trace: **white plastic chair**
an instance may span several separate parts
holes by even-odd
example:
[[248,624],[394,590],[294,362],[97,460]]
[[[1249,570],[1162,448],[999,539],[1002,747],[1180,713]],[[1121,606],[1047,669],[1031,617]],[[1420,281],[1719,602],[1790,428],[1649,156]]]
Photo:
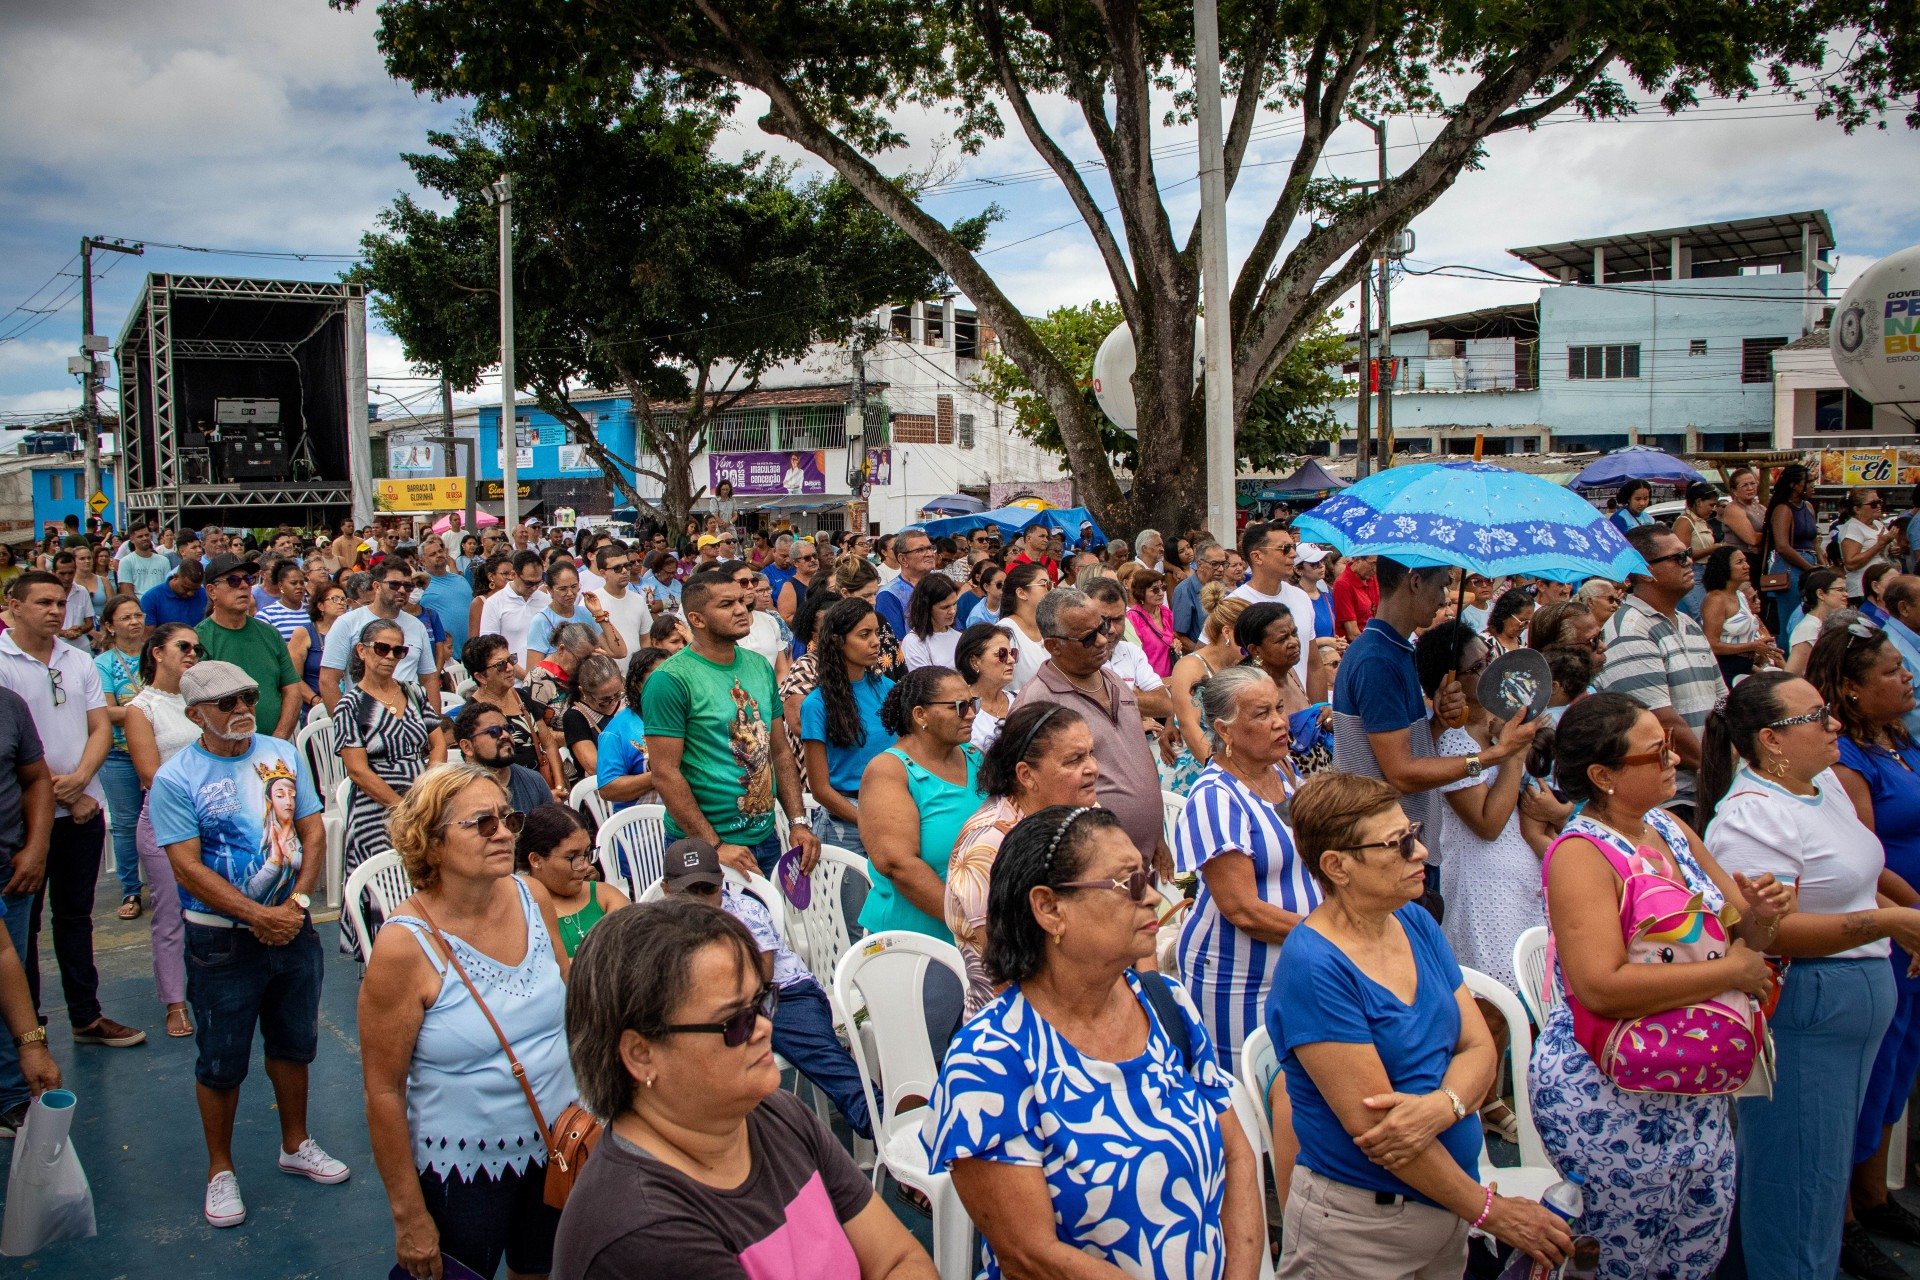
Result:
[[1267,1162],[1271,1152],[1271,1139],[1264,1102],[1250,1096],[1245,1081],[1236,1079],[1232,1082],[1230,1094],[1234,1113],[1253,1151],[1259,1193],[1257,1201],[1262,1220],[1258,1236],[1260,1255],[1260,1280],[1273,1280],[1276,1273],[1269,1240],[1267,1209],[1271,1188],[1267,1175]]
[[344,815],[327,808],[323,810],[322,816],[325,845],[325,858],[322,888],[323,900],[330,907],[339,908],[342,904],[344,891],[341,882],[344,870],[344,861],[346,826]]
[[1560,1003],[1560,996],[1549,969],[1548,959],[1550,934],[1546,926],[1534,926],[1522,932],[1515,944],[1512,961],[1519,997],[1534,1025],[1543,1028],[1548,1013]]
[[807,909],[788,912],[788,939],[824,989],[831,989],[834,964],[853,942],[860,926],[847,912],[848,877],[856,878],[863,893],[871,890],[867,860],[836,845],[823,845],[820,859],[810,876],[811,898]]
[[316,701],[309,709],[304,721],[304,727],[310,727],[320,723],[330,723],[331,714],[323,701]]
[[1280,1064],[1267,1027],[1262,1023],[1245,1039],[1241,1050],[1239,1079],[1251,1097],[1258,1102],[1262,1115],[1270,1118],[1269,1098],[1273,1082],[1280,1072]]
[[323,718],[317,722],[311,721],[296,734],[295,745],[301,756],[307,762],[317,792],[324,802],[331,799],[341,780],[345,777],[344,766],[335,741],[331,720]]
[[612,804],[599,795],[596,777],[584,777],[572,787],[569,796],[569,804],[575,809],[592,816],[596,826],[604,826],[613,813]]
[[636,804],[613,814],[601,825],[596,845],[596,860],[603,880],[618,887],[631,898],[637,898],[641,889],[664,874],[665,830],[665,807],[657,804]]
[[1163,833],[1169,848],[1173,847],[1176,828],[1186,803],[1186,797],[1170,791],[1162,790],[1161,795],[1163,810]]
[[867,1016],[849,1045],[870,1107],[878,1152],[874,1170],[876,1189],[883,1171],[926,1196],[932,1207],[933,1260],[942,1280],[965,1280],[976,1272],[974,1228],[946,1172],[931,1169],[925,1134],[932,1122],[931,1108],[924,1104],[896,1112],[905,1097],[931,1098],[938,1078],[924,1004],[928,976],[936,966],[944,966],[964,992],[966,980],[964,961],[955,946],[906,930],[874,933],[845,951],[835,966],[832,994],[836,1009],[853,1026],[862,1010]]
[[457,690],[464,684],[469,683],[469,673],[462,663],[457,659],[450,659],[443,669],[443,688]]
[[1529,1074],[1533,1032],[1519,997],[1502,983],[1479,971],[1462,965],[1463,982],[1471,995],[1492,1005],[1508,1023],[1514,1094],[1513,1106],[1519,1132],[1520,1165],[1516,1167],[1495,1167],[1483,1147],[1481,1162],[1483,1183],[1499,1182],[1503,1194],[1537,1200],[1561,1175],[1549,1159],[1533,1121],[1529,1089]]
[[414,894],[414,888],[399,856],[390,850],[373,855],[357,867],[346,883],[343,911],[351,922],[358,949],[358,957],[363,964],[370,958],[374,937],[368,927],[363,899],[366,893],[371,893],[383,919],[391,917],[398,905]]

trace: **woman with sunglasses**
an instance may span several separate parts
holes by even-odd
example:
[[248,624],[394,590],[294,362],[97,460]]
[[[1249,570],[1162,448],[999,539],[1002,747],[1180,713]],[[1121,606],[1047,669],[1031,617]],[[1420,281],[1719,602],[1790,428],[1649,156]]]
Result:
[[561,717],[561,733],[577,776],[591,777],[597,774],[599,734],[623,705],[624,677],[618,664],[603,654],[593,653],[582,659],[575,673],[575,693]]
[[984,753],[991,748],[1011,710],[1013,701],[1009,689],[1016,667],[1016,642],[1008,625],[976,622],[961,634],[955,650],[955,667],[967,683],[977,706],[970,738],[972,744]]
[[982,797],[978,782],[981,753],[969,743],[976,708],[965,680],[950,668],[928,666],[906,673],[888,694],[880,709],[881,728],[898,741],[871,759],[861,780],[860,835],[872,869],[872,887],[859,918],[864,930],[906,929],[949,942],[953,939],[944,922],[945,878],[960,830],[979,807]]
[[[1773,992],[1772,973],[1759,949],[1770,946],[1792,898],[1783,885],[1755,886],[1751,900],[1719,866],[1695,831],[1661,807],[1675,795],[1675,755],[1668,732],[1654,714],[1626,695],[1601,691],[1573,703],[1555,729],[1555,777],[1568,799],[1583,806],[1545,856],[1546,903],[1560,989],[1598,1018],[1622,1019],[1675,1009],[1740,990],[1763,1000]],[[1728,1097],[1625,1091],[1606,1076],[1576,1034],[1571,1009],[1564,1001],[1549,1013],[1532,1058],[1531,1110],[1549,1156],[1559,1170],[1584,1176],[1582,1232],[1601,1241],[1601,1275],[1609,1280],[1641,1280],[1650,1274],[1697,1280],[1713,1274],[1725,1249],[1735,1192],[1735,1152]],[[1664,964],[1630,963],[1621,927],[1623,883],[1611,857],[1682,884],[1729,924],[1730,947],[1720,958]]]
[[1701,628],[1715,655],[1723,678],[1728,685],[1757,668],[1777,663],[1782,656],[1745,594],[1751,580],[1750,562],[1745,553],[1734,547],[1717,547],[1707,559],[1702,572],[1705,593],[1700,612]]
[[106,697],[108,715],[113,727],[112,745],[98,775],[108,795],[116,873],[124,895],[116,915],[123,920],[137,919],[142,913],[141,864],[135,827],[143,805],[145,784],[137,774],[128,753],[124,732],[125,707],[143,686],[142,656],[149,633],[141,603],[134,596],[116,596],[100,616],[105,649],[93,659]]
[[[376,619],[366,624],[356,638],[347,671],[354,683],[335,706],[332,718],[334,741],[349,782],[342,875],[349,876],[366,859],[388,848],[388,818],[409,787],[427,768],[445,762],[448,744],[445,722],[430,711],[418,686],[401,685],[393,678],[396,667],[407,654],[406,636],[395,621]],[[341,951],[353,955],[358,947],[350,916],[341,914]]]
[[557,936],[567,957],[575,956],[588,931],[611,912],[631,904],[624,894],[613,885],[600,882],[593,874],[593,844],[578,811],[566,804],[548,801],[524,816],[515,844],[515,871],[537,885],[556,914]]
[[968,980],[964,1016],[970,1017],[994,998],[998,988],[985,971],[986,929],[993,867],[1007,834],[1027,816],[1053,806],[1083,807],[1097,805],[1098,768],[1091,732],[1078,712],[1057,704],[1030,704],[1009,717],[1004,731],[986,752],[978,777],[986,800],[960,830],[947,871],[943,915],[965,960]]
[[1834,767],[1840,759],[1835,719],[1813,684],[1783,672],[1760,672],[1739,683],[1705,724],[1700,777],[1701,811],[1714,852],[1746,894],[1769,875],[1798,889],[1798,910],[1782,920],[1770,951],[1794,960],[1770,1023],[1777,1057],[1771,1098],[1740,1099],[1737,1135],[1741,1236],[1747,1274],[1757,1280],[1831,1274],[1838,1265],[1857,1275],[1873,1275],[1870,1256],[1877,1251],[1858,1226],[1842,1235],[1855,1137],[1875,1058],[1897,1003],[1890,936],[1912,946],[1920,936],[1920,911],[1878,905],[1885,858],[1880,840],[1863,823]]
[[1845,571],[1849,600],[1857,604],[1865,597],[1862,574],[1871,564],[1892,562],[1890,551],[1899,535],[1892,523],[1884,518],[1885,504],[1878,489],[1850,489],[1845,497],[1847,518],[1838,530],[1839,563],[1835,567]]
[[974,564],[969,574],[968,587],[960,596],[957,611],[957,624],[963,628],[982,622],[993,622],[999,617],[1006,570],[994,558],[987,557]]
[[[1920,750],[1904,725],[1915,704],[1911,674],[1886,633],[1857,622],[1827,632],[1815,645],[1808,664],[1808,678],[1832,712],[1840,730],[1836,774],[1850,796],[1861,822],[1877,835],[1886,859],[1878,890],[1886,901],[1901,907],[1920,906]],[[1912,1244],[1920,1234],[1911,1214],[1889,1198],[1886,1186],[1889,1129],[1901,1115],[1920,1068],[1920,976],[1912,971],[1920,956],[1920,938],[1896,935],[1890,959],[1895,989],[1894,1013],[1875,1060],[1852,1140],[1851,1196],[1842,1256],[1862,1265],[1848,1267],[1859,1275],[1892,1274],[1875,1268],[1871,1251],[1879,1251],[1860,1226]]]
[[516,764],[539,773],[557,795],[564,797],[566,793],[562,768],[558,761],[557,736],[541,725],[538,706],[524,694],[519,684],[523,674],[505,637],[495,634],[479,634],[470,639],[463,652],[463,662],[476,684],[469,701],[483,702],[500,711],[509,730]]
[[760,1273],[752,1258],[771,1258],[780,1274],[861,1277],[867,1280],[937,1280],[931,1260],[825,1126],[781,1085],[772,1043],[780,994],[766,975],[759,943],[736,917],[703,903],[674,897],[620,911],[597,928],[572,971],[566,1029],[583,1105],[607,1125],[573,1189],[556,1244],[553,1274],[595,1280],[673,1272],[691,1277]]
[[174,873],[165,850],[158,845],[145,804],[145,794],[160,766],[200,736],[200,727],[188,719],[180,690],[180,678],[204,653],[194,630],[182,624],[166,624],[155,630],[142,647],[137,670],[138,691],[126,701],[121,725],[139,800],[134,833],[139,866],[154,894],[150,925],[156,990],[166,1010],[166,1030],[169,1037],[184,1038],[195,1034],[185,1001],[185,930]]
[[514,874],[514,842],[524,823],[493,776],[474,765],[437,766],[420,777],[390,815],[389,835],[415,889],[376,935],[357,1001],[367,1119],[373,1153],[393,1215],[397,1261],[414,1278],[441,1274],[444,1256],[491,1277],[505,1256],[510,1276],[548,1275],[559,1213],[543,1203],[547,1137],[517,1079],[502,1040],[510,1044],[547,1125],[577,1098],[564,1030],[566,957],[552,904]]
[[880,661],[879,615],[867,601],[855,599],[836,602],[817,622],[814,651],[817,667],[817,686],[801,700],[800,733],[807,777],[814,800],[822,811],[815,829],[821,840],[864,856],[866,851],[860,837],[862,779],[868,763],[896,738],[882,723],[881,710],[894,683],[874,670]]
[[[1320,901],[1319,889],[1297,856],[1287,810],[1299,780],[1289,763],[1290,729],[1280,690],[1261,666],[1231,667],[1199,685],[1200,721],[1210,746],[1210,762],[1193,784],[1172,834],[1174,865],[1181,873],[1198,872],[1200,890],[1179,937],[1180,971],[1223,1065],[1235,1071],[1245,1039],[1259,1024],[1275,961],[1287,936]],[[1284,606],[1260,603],[1248,609],[1273,608],[1292,621]]]
[[1531,1199],[1501,1196],[1479,1182],[1482,1126],[1474,1110],[1497,1078],[1498,1053],[1439,926],[1420,904],[1427,853],[1392,784],[1355,775],[1328,772],[1304,783],[1293,798],[1292,819],[1300,853],[1323,898],[1281,947],[1265,1021],[1282,1067],[1298,1154],[1284,1201],[1284,1242],[1278,1276],[1415,1279],[1458,1275],[1465,1267],[1470,1226],[1518,1248],[1550,1268],[1566,1255],[1572,1240],[1566,1222]]
[[1849,607],[1844,575],[1832,569],[1817,569],[1802,578],[1801,602],[1802,612],[1791,633],[1785,665],[1786,670],[1796,675],[1806,676],[1812,650],[1825,628],[1825,623],[1835,612]]
[[1139,850],[1109,809],[1053,806],[1027,817],[1007,835],[995,863],[986,924],[986,976],[1008,988],[962,1027],[947,1050],[933,1098],[932,1166],[950,1171],[955,1190],[984,1238],[982,1277],[1003,1275],[1179,1277],[1252,1276],[1263,1250],[1256,1157],[1231,1112],[1231,1079],[1184,989],[1157,974],[1134,972],[1155,950],[1159,899]]
[[288,640],[289,655],[313,696],[308,699],[309,703],[318,700],[321,664],[326,638],[335,623],[349,610],[350,604],[345,589],[328,581],[309,598],[307,607],[308,621]]

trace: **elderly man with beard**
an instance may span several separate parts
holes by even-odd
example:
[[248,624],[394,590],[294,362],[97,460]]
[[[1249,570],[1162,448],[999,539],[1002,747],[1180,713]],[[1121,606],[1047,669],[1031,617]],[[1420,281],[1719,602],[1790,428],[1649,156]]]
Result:
[[256,732],[260,687],[245,671],[230,663],[211,659],[194,665],[180,680],[186,715],[202,731],[198,740],[174,754],[156,773],[148,800],[149,817],[179,884],[186,932],[188,998],[193,1012],[197,1047],[196,1092],[209,1159],[203,1213],[211,1226],[237,1227],[247,1216],[234,1167],[232,1141],[241,1085],[247,1075],[256,1025],[260,1031],[280,1129],[279,1170],[325,1184],[344,1182],[350,1170],[319,1147],[307,1131],[308,1073],[317,1052],[323,955],[310,915],[311,893],[325,860],[321,804],[306,764],[290,742]]

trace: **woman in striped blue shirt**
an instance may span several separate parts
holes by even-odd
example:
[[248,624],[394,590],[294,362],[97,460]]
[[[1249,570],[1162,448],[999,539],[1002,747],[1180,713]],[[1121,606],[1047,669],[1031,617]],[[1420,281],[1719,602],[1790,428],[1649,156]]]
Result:
[[1258,666],[1236,666],[1195,686],[1203,727],[1213,749],[1212,761],[1193,785],[1175,831],[1174,857],[1180,869],[1198,869],[1201,890],[1178,943],[1181,974],[1220,1057],[1236,1072],[1244,1038],[1262,1023],[1264,1003],[1281,942],[1320,900],[1320,891],[1297,855],[1287,809],[1297,780],[1288,762],[1290,737],[1278,687]]

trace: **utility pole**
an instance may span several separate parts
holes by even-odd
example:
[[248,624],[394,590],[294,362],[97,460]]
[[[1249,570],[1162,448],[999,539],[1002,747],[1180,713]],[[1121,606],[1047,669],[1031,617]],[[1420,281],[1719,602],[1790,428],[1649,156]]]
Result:
[[1371,287],[1363,277],[1359,295],[1359,339],[1360,345],[1355,458],[1355,479],[1364,478],[1371,473],[1371,381],[1373,374],[1373,348],[1370,313]]
[[1194,11],[1195,56],[1199,146],[1202,294],[1208,313],[1205,326],[1205,392],[1207,507],[1208,528],[1218,538],[1231,545],[1236,531],[1236,452],[1233,416],[1234,373],[1226,237],[1226,181],[1221,115],[1221,91],[1217,0],[1196,0]]
[[474,463],[472,442],[459,440],[454,430],[451,383],[443,374],[440,381],[442,434],[440,438],[445,466],[450,475],[459,474],[453,451],[462,444],[466,445],[467,468],[464,520],[467,531],[478,534],[476,503],[479,478]]
[[489,185],[483,193],[487,203],[498,209],[499,223],[501,350],[501,416],[499,429],[500,459],[503,478],[503,524],[509,535],[518,524],[517,424],[515,404],[515,374],[512,263],[511,185],[509,176],[503,173],[497,182]]
[[[90,503],[94,494],[101,492],[99,445],[101,423],[97,402],[97,394],[103,380],[97,376],[96,358],[109,349],[106,337],[93,334],[93,307],[91,254],[96,249],[137,256],[144,254],[143,246],[116,239],[84,237],[81,242],[83,332],[79,358],[69,365],[82,378],[82,400],[84,476],[85,500]],[[117,483],[115,498],[124,505],[125,499],[123,486]],[[126,524],[123,509],[120,524]]]

